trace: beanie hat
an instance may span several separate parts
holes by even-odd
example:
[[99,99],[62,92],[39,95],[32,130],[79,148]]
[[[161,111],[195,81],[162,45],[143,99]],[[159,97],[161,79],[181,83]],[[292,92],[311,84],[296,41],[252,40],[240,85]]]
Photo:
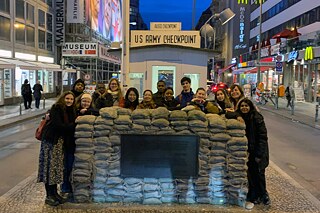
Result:
[[79,83],[83,84],[85,87],[85,84],[83,80],[81,79],[77,79],[75,82],[73,87],[74,87]]
[[85,98],[92,100],[92,98],[90,94],[86,93],[85,93],[81,96],[81,100]]

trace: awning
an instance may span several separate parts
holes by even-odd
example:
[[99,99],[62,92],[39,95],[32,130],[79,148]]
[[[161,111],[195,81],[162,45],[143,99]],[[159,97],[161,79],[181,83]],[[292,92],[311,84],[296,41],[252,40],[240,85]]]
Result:
[[229,65],[221,69],[219,69],[218,73],[220,74],[224,72],[232,67],[233,67],[237,64],[229,64]]
[[62,71],[61,67],[59,66],[61,65],[55,64],[46,63],[36,62],[28,62],[35,65],[36,66],[49,71]]
[[[10,66],[10,68],[20,67],[21,69],[32,70],[36,70],[40,68],[38,67],[30,62],[26,62],[18,60],[10,59],[1,59],[0,61],[4,61],[2,62],[0,62],[0,64],[4,63],[2,64],[5,66]],[[10,65],[11,63],[11,67]],[[1,65],[0,66],[2,67]]]
[[1,60],[0,61],[0,68],[5,69],[14,69],[15,67],[15,65],[5,61]]
[[[275,67],[265,66],[261,66],[260,68],[260,72],[264,72],[269,70],[270,69],[274,68]],[[256,67],[252,68],[252,69],[245,72],[243,73],[247,74],[252,73],[257,73],[258,69],[258,67]]]
[[235,70],[233,70],[232,74],[240,74],[251,70],[252,69],[256,68],[254,67],[245,67],[247,68],[242,68]]

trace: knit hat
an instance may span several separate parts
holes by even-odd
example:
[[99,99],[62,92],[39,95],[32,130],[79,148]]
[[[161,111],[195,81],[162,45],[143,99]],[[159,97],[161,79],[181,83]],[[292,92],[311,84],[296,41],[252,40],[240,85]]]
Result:
[[74,84],[73,87],[73,88],[79,83],[83,84],[84,87],[85,85],[85,84],[83,80],[81,79],[77,79]]
[[81,96],[81,100],[85,98],[92,100],[92,98],[90,94],[86,93],[85,93]]

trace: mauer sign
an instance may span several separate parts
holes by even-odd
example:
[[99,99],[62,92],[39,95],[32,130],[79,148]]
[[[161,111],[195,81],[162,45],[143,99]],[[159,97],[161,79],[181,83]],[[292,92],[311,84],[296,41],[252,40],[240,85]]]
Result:
[[56,20],[55,22],[56,40],[56,44],[58,45],[62,45],[64,42],[65,23],[65,14],[64,16],[65,5],[64,0],[56,0],[56,6],[55,13],[56,11],[55,20]]
[[91,57],[98,56],[98,44],[96,43],[65,43],[63,46],[62,52],[62,56],[80,56]]
[[142,30],[136,31],[132,30],[131,33],[131,47],[145,46],[152,45],[166,44],[173,45],[185,46],[189,47],[200,48],[200,35],[199,31],[140,31]]

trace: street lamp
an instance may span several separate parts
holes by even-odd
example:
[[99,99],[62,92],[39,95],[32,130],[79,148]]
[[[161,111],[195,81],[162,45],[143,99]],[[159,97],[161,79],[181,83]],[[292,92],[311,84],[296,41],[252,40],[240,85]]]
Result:
[[258,1],[260,2],[260,9],[259,26],[259,34],[258,51],[258,62],[257,79],[257,84],[258,86],[261,80],[260,78],[261,78],[260,62],[261,56],[261,42],[262,26],[262,0]]
[[208,24],[211,19],[219,19],[221,23],[222,26],[232,19],[235,15],[235,13],[229,8],[227,8],[220,13],[213,14],[203,25],[200,29],[200,31],[201,35],[205,34],[205,48],[207,48],[206,40],[207,34],[208,33],[214,36],[213,41],[214,43],[213,48],[215,48],[215,29],[209,24]]

